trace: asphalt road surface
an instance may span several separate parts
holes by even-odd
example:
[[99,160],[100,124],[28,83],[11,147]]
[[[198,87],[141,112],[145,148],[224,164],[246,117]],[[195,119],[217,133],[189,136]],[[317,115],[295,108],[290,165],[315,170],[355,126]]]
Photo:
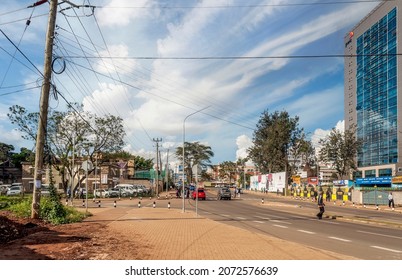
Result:
[[243,194],[233,200],[216,200],[216,190],[208,190],[207,195],[207,200],[196,202],[190,199],[185,202],[188,209],[197,210],[198,215],[220,222],[247,229],[252,232],[267,234],[287,240],[313,247],[328,250],[366,260],[402,260],[402,216],[401,211],[390,211],[371,209],[349,205],[344,207],[338,202],[334,206],[332,201],[327,203],[324,219],[318,220],[314,215],[319,211],[316,202],[296,200],[288,198],[272,196],[263,196],[251,193]]

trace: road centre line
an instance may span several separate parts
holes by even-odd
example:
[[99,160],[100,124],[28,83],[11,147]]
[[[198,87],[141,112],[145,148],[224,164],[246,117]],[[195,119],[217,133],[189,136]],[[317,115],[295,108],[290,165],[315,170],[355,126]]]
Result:
[[402,253],[402,251],[392,249],[378,246],[370,246],[370,247],[378,249],[392,252],[397,253]]
[[262,221],[252,221],[256,223],[264,224],[264,222]]
[[275,224],[272,226],[283,228],[289,228],[287,226],[279,225]]
[[328,238],[332,239],[345,242],[351,242],[351,240],[349,240],[341,238],[331,236]]
[[241,220],[245,220],[247,218],[241,217],[236,217],[236,218]]
[[393,238],[398,239],[402,239],[402,237],[395,236],[383,234],[375,233],[374,232],[362,231],[358,230],[357,232],[369,234],[374,235],[380,236]]
[[317,233],[309,231],[301,230],[296,230],[303,233],[311,234],[315,234]]

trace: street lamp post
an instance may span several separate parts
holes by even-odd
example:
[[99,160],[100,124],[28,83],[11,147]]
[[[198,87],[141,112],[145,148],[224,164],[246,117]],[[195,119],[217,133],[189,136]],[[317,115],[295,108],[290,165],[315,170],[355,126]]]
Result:
[[185,123],[187,119],[191,116],[200,112],[206,109],[211,106],[207,106],[190,114],[186,116],[183,122],[183,147],[182,151],[183,161],[183,173],[182,192],[182,211],[184,214],[185,210],[185,191],[184,193],[185,186],[184,182],[185,168]]

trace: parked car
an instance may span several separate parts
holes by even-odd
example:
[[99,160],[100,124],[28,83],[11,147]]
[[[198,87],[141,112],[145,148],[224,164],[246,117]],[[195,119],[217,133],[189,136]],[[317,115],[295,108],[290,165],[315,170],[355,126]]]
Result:
[[135,188],[134,189],[134,185],[130,184],[119,184],[115,186],[115,189],[118,189],[120,192],[120,196],[124,197],[136,195],[134,194],[137,192]]
[[114,197],[119,197],[120,193],[120,190],[115,188],[113,188],[105,190],[104,198],[105,196],[105,198]]
[[[198,200],[206,200],[206,194],[204,190],[205,189],[198,189]],[[197,197],[197,190],[196,190],[192,192],[192,199],[194,199],[194,201]]]
[[8,190],[11,186],[12,185],[7,184],[3,184],[1,185],[0,186],[0,195],[6,195],[6,194]]
[[106,190],[102,189],[96,189],[94,192],[94,196],[98,198],[105,198]]
[[49,184],[42,184],[40,190],[41,197],[42,196],[46,196],[50,195]]
[[226,199],[227,200],[231,200],[231,196],[232,196],[230,188],[220,188],[218,191],[218,200]]
[[9,196],[14,195],[18,195],[22,193],[22,186],[17,185],[15,186],[11,186],[7,191],[6,195]]

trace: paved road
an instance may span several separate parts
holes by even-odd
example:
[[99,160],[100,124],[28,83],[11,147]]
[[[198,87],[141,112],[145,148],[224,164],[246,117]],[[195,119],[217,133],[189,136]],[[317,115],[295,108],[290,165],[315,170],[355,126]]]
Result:
[[[264,197],[264,204],[260,195],[246,194],[230,201],[216,201],[214,191],[209,191],[208,201],[198,201],[198,213],[202,216],[219,222],[238,227],[254,232],[273,236],[305,245],[311,246],[362,259],[373,259],[398,260],[402,259],[402,225],[401,221],[402,215],[400,211],[391,211],[377,210],[361,207],[357,208],[350,204],[343,206],[339,203],[335,205],[328,203],[326,219],[320,220],[314,218],[318,208],[315,203],[307,201],[298,201],[291,199],[269,195]],[[190,201],[191,207],[195,208],[195,203]],[[379,227],[379,221],[385,226]]]

